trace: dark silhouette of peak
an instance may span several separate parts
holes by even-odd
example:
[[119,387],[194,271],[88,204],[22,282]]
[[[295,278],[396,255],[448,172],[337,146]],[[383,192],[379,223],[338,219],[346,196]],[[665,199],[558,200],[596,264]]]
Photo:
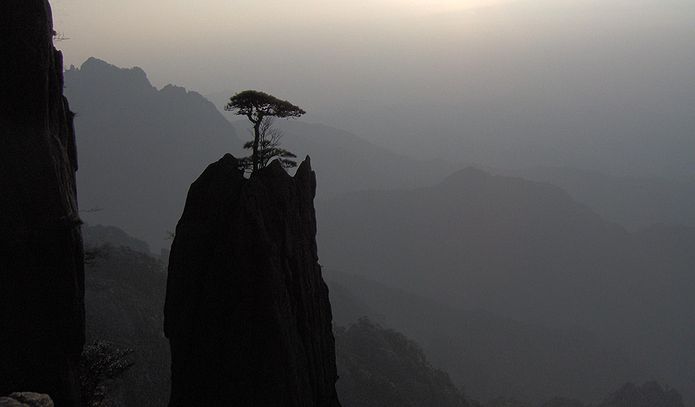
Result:
[[[0,3],[3,38],[0,44],[4,65],[0,72],[0,139],[2,143],[0,150],[0,261],[0,396],[25,391],[47,393],[58,407],[81,407],[80,399],[78,361],[85,339],[84,281],[83,250],[74,174],[78,169],[73,114],[63,93],[63,55],[53,47],[53,29],[51,8],[47,0],[7,0]],[[5,400],[0,404],[27,405]],[[32,402],[51,403],[43,397]],[[33,396],[22,401],[29,403]]]
[[191,186],[171,250],[164,315],[164,329],[172,349],[172,389],[170,406],[213,405],[256,406],[339,407],[335,386],[337,378],[331,308],[318,261],[316,239],[316,223],[313,202],[316,190],[316,179],[308,158],[299,167],[292,178],[277,161],[245,178],[235,158],[228,154],[209,166]]
[[66,74],[71,75],[78,71],[83,76],[95,81],[107,79],[118,80],[124,84],[128,84],[134,87],[139,86],[146,88],[153,88],[144,70],[139,67],[133,67],[128,69],[120,68],[98,58],[90,57],[81,65],[79,69],[68,70]]

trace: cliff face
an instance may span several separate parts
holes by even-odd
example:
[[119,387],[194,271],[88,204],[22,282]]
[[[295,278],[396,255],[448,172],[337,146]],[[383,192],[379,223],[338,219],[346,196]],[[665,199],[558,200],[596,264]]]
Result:
[[182,218],[178,224],[170,258],[165,314],[165,332],[170,341],[172,356],[172,392],[170,406],[205,405],[266,406],[339,406],[335,389],[336,373],[334,342],[331,327],[332,317],[327,288],[321,276],[316,244],[316,223],[313,202],[316,187],[315,176],[308,159],[302,163],[292,178],[276,163],[255,173],[250,180],[244,178],[232,156],[226,154],[221,160],[210,165],[191,186]]
[[72,114],[63,95],[62,56],[52,45],[53,30],[50,6],[46,0],[4,0],[0,5],[0,53],[3,57],[0,78],[0,395],[16,391],[32,390],[50,394],[57,406],[71,406],[79,404],[79,390],[75,376],[76,365],[84,342],[83,259],[75,185],[76,158]]

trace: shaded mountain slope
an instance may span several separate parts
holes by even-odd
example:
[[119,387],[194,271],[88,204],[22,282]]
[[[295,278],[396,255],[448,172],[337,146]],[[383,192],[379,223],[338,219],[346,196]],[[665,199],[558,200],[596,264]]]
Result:
[[464,396],[452,383],[446,372],[432,368],[419,346],[398,332],[384,328],[364,318],[345,328],[337,327],[335,331],[340,381],[336,384],[344,407],[468,407],[469,405]]
[[105,400],[115,406],[165,406],[168,400],[170,375],[169,348],[161,328],[163,320],[162,313],[166,283],[166,274],[161,262],[152,257],[128,248],[115,246],[119,241],[109,241],[110,247],[101,247],[99,256],[87,266],[86,281],[87,335],[88,341],[104,340],[116,344],[121,348],[134,350],[128,359],[135,363],[114,384],[110,385]]
[[449,372],[455,383],[464,388],[469,396],[479,400],[489,400],[497,397],[514,398],[539,402],[560,395],[591,401],[598,399],[628,380],[645,380],[644,370],[626,358],[618,349],[603,343],[593,335],[578,329],[560,329],[547,326],[524,323],[482,311],[462,310],[354,275],[328,270],[325,275],[331,289],[331,296],[336,324],[347,325],[364,316],[404,333],[422,345],[426,355],[435,365]]
[[155,251],[169,244],[165,239],[167,231],[173,230],[182,209],[187,188],[208,163],[228,151],[235,151],[241,146],[234,129],[219,113],[216,108],[199,94],[169,85],[160,90],[151,85],[145,73],[140,68],[122,69],[91,57],[79,69],[73,68],[65,72],[65,91],[72,101],[77,114],[75,125],[81,136],[78,148],[82,170],[77,181],[81,205],[85,209],[100,209],[82,213],[88,223],[115,224],[146,240]]

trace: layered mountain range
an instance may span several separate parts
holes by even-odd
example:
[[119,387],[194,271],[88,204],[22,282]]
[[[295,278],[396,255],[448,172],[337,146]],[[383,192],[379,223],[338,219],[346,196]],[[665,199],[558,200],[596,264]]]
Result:
[[695,259],[688,248],[693,240],[692,230],[686,228],[656,227],[632,234],[618,224],[606,221],[586,206],[579,204],[560,188],[519,178],[493,175],[470,167],[431,187],[390,191],[367,191],[348,194],[317,204],[322,263],[336,270],[350,272],[464,309],[480,308],[521,321],[591,332],[600,340],[622,349],[631,360],[650,366],[648,372],[684,389],[692,388],[694,355],[689,345],[695,338],[692,326],[694,304],[690,292],[695,283],[692,271]]
[[[394,326],[420,341],[429,357],[446,365],[453,378],[481,396],[504,395],[540,400],[549,395],[600,397],[613,387],[608,385],[638,378],[662,380],[686,391],[686,397],[693,398],[695,357],[688,346],[694,339],[691,295],[693,257],[690,253],[695,233],[670,214],[672,208],[686,207],[688,200],[672,194],[646,193],[651,200],[628,202],[626,196],[639,197],[643,180],[633,187],[623,179],[600,185],[584,175],[578,183],[554,170],[507,171],[517,176],[502,176],[471,167],[454,173],[455,163],[427,162],[394,154],[349,133],[326,126],[295,121],[277,121],[284,134],[283,145],[301,156],[311,152],[318,183],[318,242],[321,263],[330,270],[346,272],[442,304],[442,320],[469,322],[445,329],[446,323],[433,327],[430,337],[415,325],[429,319],[428,314]],[[182,210],[185,189],[207,163],[226,151],[238,152],[246,133],[244,120],[229,123],[216,107],[198,94],[171,86],[156,90],[141,69],[122,69],[92,58],[80,68],[66,71],[66,92],[73,100],[77,129],[83,136],[78,144],[84,175],[78,179],[83,208],[95,209],[82,214],[88,222],[118,225],[146,241],[155,251],[170,244],[166,238]],[[475,352],[459,353],[454,359],[447,352],[465,348],[444,343],[454,337],[465,344],[466,332],[479,332],[477,352],[490,358],[466,356]],[[490,372],[473,384],[465,371],[468,363],[480,365],[468,371]],[[619,207],[629,203],[635,207],[621,219]],[[609,185],[624,185],[635,194],[622,194]],[[496,343],[508,353],[495,352],[496,347],[481,348],[483,343]],[[565,381],[558,372],[564,364],[572,371]],[[374,305],[361,301],[358,309],[375,309]],[[482,333],[497,332],[486,342]],[[566,191],[547,182],[562,184]],[[502,377],[496,370],[507,369]]]

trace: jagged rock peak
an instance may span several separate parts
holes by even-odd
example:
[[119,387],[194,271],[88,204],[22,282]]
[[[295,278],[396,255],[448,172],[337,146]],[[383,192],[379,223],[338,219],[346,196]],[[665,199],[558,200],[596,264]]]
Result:
[[335,387],[337,377],[331,312],[327,288],[321,275],[316,246],[316,222],[313,201],[316,188],[315,176],[307,157],[292,178],[277,161],[245,178],[234,157],[227,154],[207,168],[191,186],[171,250],[165,308],[165,333],[170,340],[172,356],[172,391],[170,406],[206,405],[328,407],[339,407]]
[[203,101],[207,103],[211,103],[203,96],[198,92],[186,89],[185,87],[178,86],[171,84],[167,84],[159,91],[163,94],[168,95],[173,97],[182,98],[189,97],[194,98],[200,101]]
[[125,68],[121,68],[105,61],[94,57],[90,57],[81,65],[80,69],[83,73],[88,74],[101,75],[108,74],[112,75],[117,74],[128,77],[132,80],[144,85],[151,86],[151,84],[144,70],[139,67]]
[[23,392],[19,393],[14,393],[5,397],[0,397],[0,407],[54,407],[54,404],[52,400],[48,395],[28,392]]

